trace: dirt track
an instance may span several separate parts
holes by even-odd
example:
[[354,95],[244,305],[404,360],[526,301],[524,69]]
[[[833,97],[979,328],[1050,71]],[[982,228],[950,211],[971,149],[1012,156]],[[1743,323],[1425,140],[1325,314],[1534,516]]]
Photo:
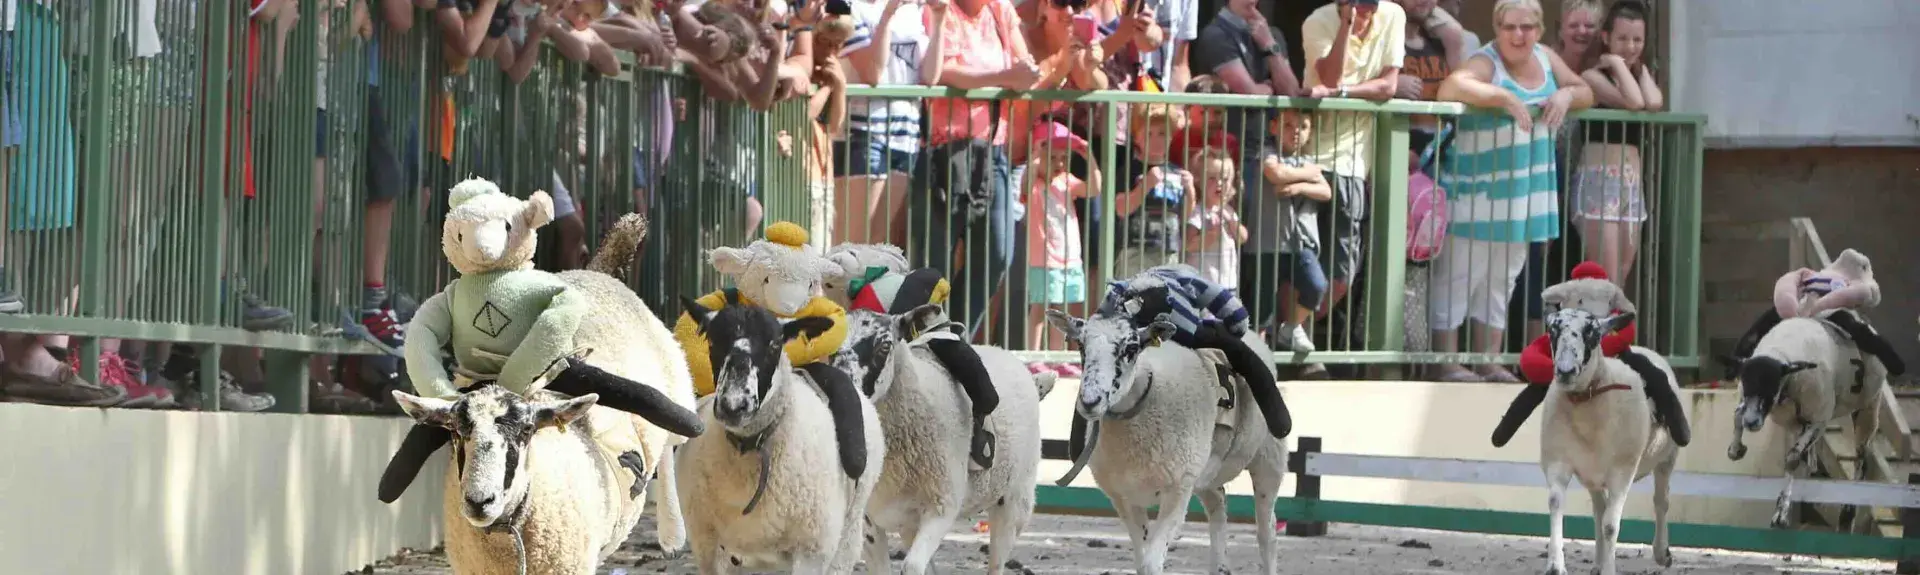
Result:
[[[1546,539],[1335,524],[1327,537],[1314,538],[1280,537],[1280,573],[1292,575],[1480,574],[1528,574],[1544,572]],[[1133,573],[1128,543],[1115,518],[1037,515],[1013,555],[1021,568],[1009,573],[1066,574]],[[1889,562],[1825,560],[1711,550],[1675,549],[1675,567],[1663,571],[1653,562],[1649,545],[1622,545],[1620,574],[1661,573],[1715,575],[1780,574],[1893,573]],[[636,529],[634,538],[600,570],[600,574],[696,573],[688,559],[662,559],[652,542],[653,531],[649,519]],[[981,573],[984,567],[986,534],[974,532],[971,523],[949,535],[934,561],[942,573]],[[1206,573],[1209,554],[1206,525],[1189,522],[1180,532],[1167,566],[1170,573]],[[443,557],[435,552],[399,555],[361,572],[382,575],[438,575],[451,573]],[[1229,526],[1229,567],[1237,573],[1258,573],[1258,552],[1251,525],[1237,524]],[[1572,573],[1585,573],[1592,565],[1592,545],[1585,541],[1568,541],[1567,562]]]

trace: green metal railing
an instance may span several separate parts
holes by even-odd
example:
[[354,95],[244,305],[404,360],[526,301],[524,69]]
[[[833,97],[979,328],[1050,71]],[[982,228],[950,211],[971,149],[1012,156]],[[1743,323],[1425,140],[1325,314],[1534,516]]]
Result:
[[[578,217],[543,229],[542,265],[578,261],[620,214],[641,210],[653,221],[646,246],[627,279],[657,309],[670,309],[673,295],[703,293],[726,283],[704,260],[704,248],[747,243],[766,222],[789,220],[809,228],[822,248],[846,240],[892,241],[918,254],[950,254],[957,309],[986,319],[986,340],[1022,350],[1032,360],[1070,360],[1072,354],[1035,337],[1027,293],[1050,286],[1029,282],[1025,244],[985,290],[998,296],[975,306],[960,296],[989,243],[953,248],[981,237],[972,231],[933,236],[925,170],[883,178],[885,189],[849,189],[850,162],[828,154],[828,135],[816,133],[802,99],[783,102],[769,113],[701,96],[697,82],[673,72],[635,69],[627,59],[616,76],[601,76],[545,47],[533,74],[518,83],[490,59],[472,59],[457,76],[427,25],[402,34],[376,22],[371,38],[348,26],[352,3],[301,2],[296,19],[248,18],[242,5],[160,0],[153,23],[160,51],[141,50],[132,1],[21,3],[8,115],[26,124],[24,144],[8,149],[6,272],[27,313],[0,317],[0,332],[77,335],[83,377],[93,378],[102,341],[190,344],[200,352],[202,389],[212,407],[222,347],[263,348],[268,386],[284,411],[304,411],[311,354],[368,354],[376,348],[341,334],[363,304],[362,286],[375,280],[389,287],[397,304],[425,299],[453,276],[438,247],[446,190],[466,177],[486,177],[515,195],[566,187]],[[1190,251],[1184,239],[1149,254],[1130,242],[1118,200],[1132,185],[1121,176],[1136,154],[1125,140],[1131,120],[1156,106],[1202,117],[1216,109],[1317,112],[1327,133],[1371,119],[1372,164],[1353,174],[1368,181],[1364,268],[1349,297],[1310,323],[1319,352],[1279,360],[1336,364],[1510,364],[1525,336],[1523,305],[1516,304],[1508,341],[1492,351],[1436,353],[1409,342],[1407,282],[1423,270],[1404,258],[1411,114],[1456,119],[1469,112],[1457,104],[1176,94],[962,91],[919,87],[853,87],[853,112],[862,114],[858,98],[921,100],[940,97],[1019,104],[1001,114],[1016,124],[1005,152],[1032,149],[1029,107],[1060,108],[1051,118],[1094,136],[1088,157],[1104,176],[1082,213],[1088,303],[1132,261],[1179,261]],[[1630,288],[1641,312],[1641,340],[1683,367],[1698,365],[1701,116],[1588,111],[1558,144],[1570,153],[1629,125],[1641,130],[1637,152],[1649,215]],[[291,325],[250,332],[243,302],[254,298],[292,313]],[[1195,120],[1195,137],[1267,132],[1236,117],[1223,126]],[[380,211],[369,180],[397,179],[390,214]],[[1559,280],[1578,253],[1559,261],[1520,292]],[[1005,232],[1027,241],[1027,221],[1046,213],[1044,199]],[[397,178],[368,156],[370,146],[397,154]],[[953,121],[954,106],[919,106],[933,123]],[[390,250],[366,250],[390,217]],[[1257,266],[1264,283],[1290,276],[1282,270]],[[1016,189],[1031,188],[1016,160]],[[823,168],[840,179],[832,185],[813,174]],[[385,125],[373,131],[375,101]],[[1196,183],[1218,175],[1196,168]]]

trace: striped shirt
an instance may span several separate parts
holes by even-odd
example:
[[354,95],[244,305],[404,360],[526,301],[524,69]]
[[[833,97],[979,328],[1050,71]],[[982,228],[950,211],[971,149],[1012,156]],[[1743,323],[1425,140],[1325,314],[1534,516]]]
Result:
[[[921,102],[916,99],[850,98],[847,104],[849,130],[868,134],[875,142],[883,142],[888,148],[907,153],[918,151],[921,137]],[[928,41],[920,6],[912,3],[903,3],[898,7],[888,27],[888,46],[876,47],[885,52],[880,78],[872,79],[876,85],[920,85],[921,57],[927,49]],[[840,53],[844,58],[854,52],[872,45],[874,28],[878,24],[883,11],[883,2],[868,0],[854,0],[853,5],[855,31],[843,45]]]
[[[1220,322],[1235,336],[1244,335],[1248,329],[1250,316],[1235,290],[1204,279],[1195,268],[1182,264],[1151,267],[1128,279],[1110,282],[1108,293],[1099,310],[1103,314],[1125,314],[1134,317],[1136,324],[1147,324],[1139,318],[1141,309],[1129,309],[1129,301],[1138,301],[1141,308],[1154,302],[1140,300],[1163,289],[1167,320],[1177,327],[1173,338],[1175,342],[1193,348],[1195,335],[1202,324],[1211,321]],[[1160,314],[1152,313],[1149,318]]]
[[[1531,131],[1520,132],[1507,114],[1477,114],[1460,117],[1451,156],[1443,157],[1440,182],[1449,192],[1451,222],[1449,234],[1479,241],[1518,243],[1542,241],[1559,237],[1558,176],[1552,132],[1541,122],[1535,122]],[[1490,59],[1495,67],[1493,84],[1514,94],[1528,107],[1542,106],[1558,88],[1545,47],[1535,46],[1534,55],[1546,78],[1540,86],[1528,89],[1510,76],[1492,44],[1480,48],[1473,55]]]

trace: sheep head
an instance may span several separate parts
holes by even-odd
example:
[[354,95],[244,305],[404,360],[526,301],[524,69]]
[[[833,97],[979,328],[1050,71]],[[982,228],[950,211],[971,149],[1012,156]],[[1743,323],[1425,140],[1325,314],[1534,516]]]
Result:
[[682,305],[708,343],[710,357],[716,367],[713,412],[716,419],[732,431],[739,432],[755,421],[761,407],[775,394],[783,391],[778,384],[787,380],[775,375],[793,369],[784,352],[785,342],[803,336],[816,337],[833,327],[833,320],[825,317],[804,317],[783,322],[769,310],[754,306],[727,306],[717,311],[707,309],[692,299],[682,296]]
[[1737,367],[1738,384],[1742,397],[1736,409],[1738,424],[1749,431],[1758,431],[1763,425],[1765,420],[1784,395],[1786,378],[1795,373],[1817,367],[1816,363],[1805,361],[1787,361],[1763,353],[1741,361]]
[[870,398],[877,401],[888,393],[899,369],[894,352],[898,347],[914,340],[922,333],[946,323],[948,319],[942,306],[935,304],[926,304],[900,315],[889,315],[862,309],[851,310],[847,315],[848,335],[841,348],[830,360],[835,367],[845,372],[860,385],[863,392]]
[[585,416],[598,399],[597,393],[569,399],[530,401],[500,386],[487,385],[450,400],[414,396],[397,390],[391,392],[402,409],[420,424],[445,428],[453,433],[454,461],[459,474],[464,503],[461,509],[463,517],[476,528],[487,528],[508,517],[522,507],[528,492],[528,447],[536,432],[551,427],[562,427]]
[[847,289],[851,280],[865,275],[870,268],[880,267],[894,273],[907,273],[909,264],[901,248],[888,244],[865,244],[843,243],[831,249],[825,258],[838,268],[823,276],[822,287],[827,297],[844,308],[850,304]]
[[1592,372],[1602,356],[1599,347],[1604,336],[1631,323],[1636,315],[1632,312],[1623,312],[1604,316],[1595,314],[1577,306],[1558,309],[1545,319],[1554,360],[1554,383],[1569,386],[1591,381]]
[[709,254],[711,263],[718,271],[732,279],[740,294],[758,305],[766,307],[782,317],[792,316],[811,302],[824,277],[841,272],[839,266],[813,253],[807,245],[807,231],[789,222],[779,222],[767,227],[766,239],[753,242],[745,248],[716,247]]
[[1082,356],[1083,377],[1076,409],[1086,419],[1095,420],[1105,416],[1114,402],[1130,393],[1138,374],[1136,367],[1141,353],[1170,337],[1177,327],[1170,322],[1160,318],[1145,327],[1136,328],[1126,316],[1099,313],[1089,320],[1077,318],[1057,309],[1047,311],[1047,320],[1051,327],[1062,332],[1068,341],[1078,345]]
[[442,243],[443,252],[453,267],[463,275],[531,268],[537,242],[536,229],[553,221],[553,201],[545,191],[536,191],[525,201],[503,193],[494,183],[474,177],[454,186],[449,199],[449,211],[444,221]]

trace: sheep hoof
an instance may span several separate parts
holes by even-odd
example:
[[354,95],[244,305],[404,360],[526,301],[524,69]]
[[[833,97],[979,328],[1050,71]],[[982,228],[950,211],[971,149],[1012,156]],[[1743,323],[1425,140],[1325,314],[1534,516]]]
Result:
[[1551,567],[1545,571],[1545,575],[1566,575],[1566,573],[1563,569],[1556,567]]
[[1215,567],[1214,574],[1217,575],[1231,575],[1231,571],[1227,568],[1223,566]]
[[1730,460],[1738,461],[1745,457],[1748,448],[1744,445],[1733,445],[1728,448],[1727,453]]
[[1673,566],[1673,558],[1669,549],[1663,547],[1654,549],[1654,559],[1658,565],[1664,568]]

